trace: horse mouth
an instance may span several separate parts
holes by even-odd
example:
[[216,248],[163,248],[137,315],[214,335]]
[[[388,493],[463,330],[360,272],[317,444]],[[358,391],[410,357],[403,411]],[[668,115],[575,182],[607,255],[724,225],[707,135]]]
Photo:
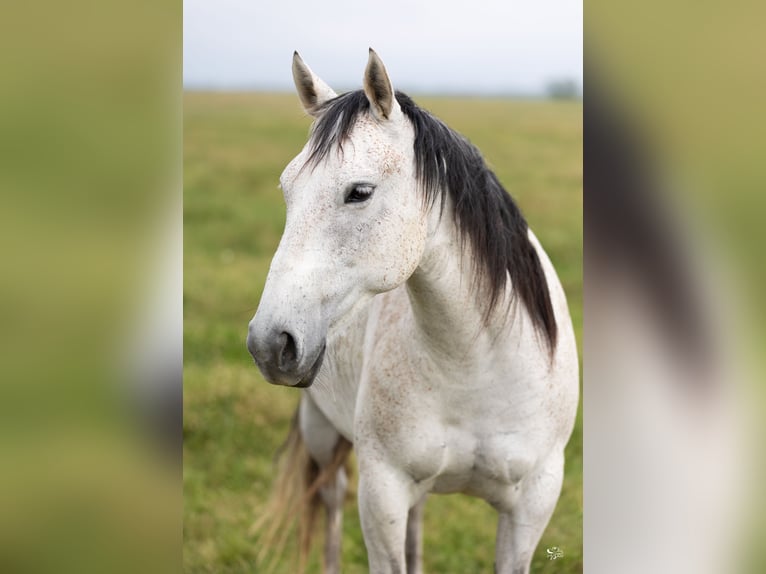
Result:
[[322,365],[326,349],[326,343],[324,343],[320,352],[317,358],[307,373],[293,386],[299,388],[307,388],[312,385]]

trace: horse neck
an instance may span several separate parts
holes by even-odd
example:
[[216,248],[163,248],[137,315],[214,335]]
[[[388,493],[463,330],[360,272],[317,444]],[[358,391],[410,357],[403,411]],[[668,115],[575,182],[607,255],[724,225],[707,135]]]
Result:
[[[483,297],[479,295],[470,243],[460,237],[454,221],[451,203],[449,198],[440,217],[438,200],[430,213],[430,230],[423,256],[416,270],[406,283],[417,331],[426,347],[441,358],[450,358],[464,364],[473,357],[479,357],[484,350],[496,343],[506,323],[500,317],[492,316],[487,324],[484,315]],[[501,298],[496,309],[504,309],[505,298]]]

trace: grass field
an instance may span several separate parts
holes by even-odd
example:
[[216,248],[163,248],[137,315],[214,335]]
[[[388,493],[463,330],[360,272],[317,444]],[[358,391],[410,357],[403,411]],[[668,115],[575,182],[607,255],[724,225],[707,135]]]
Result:
[[[263,94],[187,93],[184,97],[184,572],[262,572],[255,556],[259,541],[248,532],[269,494],[274,453],[285,436],[289,420],[299,397],[297,391],[265,384],[244,345],[247,325],[257,306],[271,258],[277,246],[284,223],[284,205],[277,185],[280,172],[305,143],[309,122],[294,95]],[[523,209],[530,224],[551,257],[565,286],[579,342],[582,334],[582,104],[575,102],[519,101],[492,99],[414,98],[479,147],[498,176]],[[430,574],[467,574],[492,572],[496,515],[483,501],[457,495],[431,497],[425,510],[425,570]],[[568,448],[565,480],[559,504],[534,558],[532,572],[567,573],[582,572],[582,427],[581,413]],[[345,512],[343,566],[345,573],[366,573],[367,561],[355,502],[350,501]],[[545,550],[556,545],[565,553],[562,559],[548,561]],[[292,573],[293,561],[287,556],[278,572]],[[309,571],[320,571],[316,555]]]

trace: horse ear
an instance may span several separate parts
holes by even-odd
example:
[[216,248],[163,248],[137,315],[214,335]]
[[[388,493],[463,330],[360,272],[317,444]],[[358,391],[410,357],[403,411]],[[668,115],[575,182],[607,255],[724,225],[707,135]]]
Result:
[[395,97],[395,93],[392,85],[383,63],[374,50],[370,47],[369,52],[369,57],[364,76],[363,87],[374,114],[379,120],[386,120],[391,119],[401,111],[398,103]]
[[330,87],[317,76],[312,71],[305,63],[296,50],[293,55],[292,70],[294,81],[300,100],[306,112],[315,117],[318,115],[318,111],[322,104],[331,99],[336,97],[337,95]]

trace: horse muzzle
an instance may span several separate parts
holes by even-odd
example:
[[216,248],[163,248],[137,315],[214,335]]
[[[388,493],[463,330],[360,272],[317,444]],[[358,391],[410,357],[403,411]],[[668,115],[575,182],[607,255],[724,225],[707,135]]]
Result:
[[319,345],[314,345],[312,349],[307,349],[305,342],[288,331],[283,329],[257,330],[253,322],[250,323],[247,339],[247,347],[264,377],[269,383],[293,387],[304,388],[311,386],[322,365],[327,345],[323,339]]

